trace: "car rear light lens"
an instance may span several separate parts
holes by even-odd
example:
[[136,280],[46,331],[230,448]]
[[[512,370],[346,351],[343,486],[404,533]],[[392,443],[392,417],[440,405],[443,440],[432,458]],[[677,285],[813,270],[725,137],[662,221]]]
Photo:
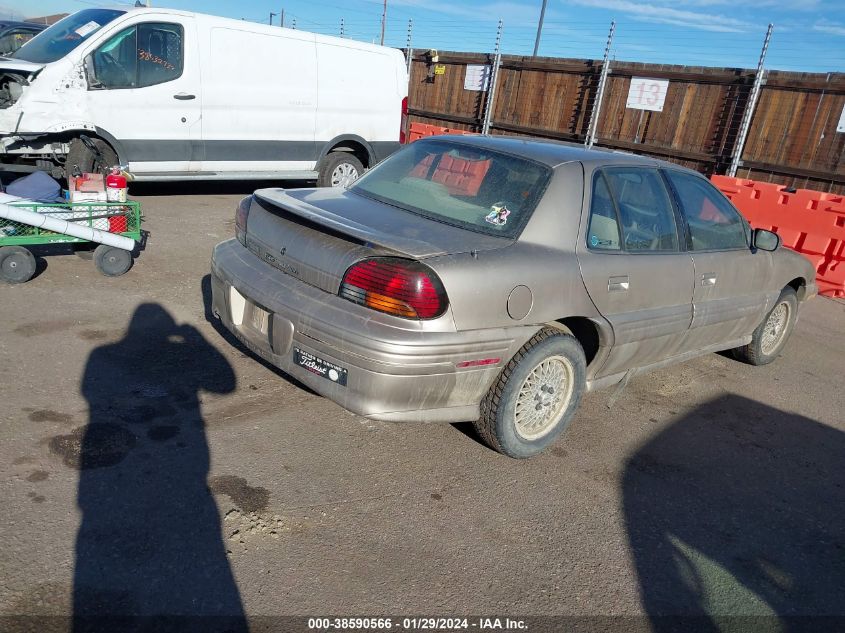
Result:
[[400,144],[405,144],[407,139],[408,111],[408,98],[407,96],[403,98],[401,108],[401,116],[400,131],[399,140]]
[[418,262],[397,258],[374,258],[359,262],[348,269],[341,284],[339,295],[355,303],[386,313],[413,319],[428,319],[435,318],[443,314],[448,306],[448,302],[445,291],[437,275],[426,266]]
[[236,210],[235,221],[235,227],[236,237],[240,243],[246,246],[246,235],[248,215],[252,201],[252,196],[249,196],[242,199],[238,205]]

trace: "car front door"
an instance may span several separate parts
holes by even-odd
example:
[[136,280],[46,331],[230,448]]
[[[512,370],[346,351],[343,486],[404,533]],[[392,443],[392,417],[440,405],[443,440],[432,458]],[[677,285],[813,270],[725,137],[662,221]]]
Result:
[[96,47],[89,57],[89,67],[87,100],[89,116],[93,122],[118,140],[123,158],[127,159],[131,169],[135,174],[189,172],[197,170],[202,159],[201,110],[201,90],[195,25],[192,17],[168,15],[160,20],[150,21],[149,14],[144,14],[145,21],[125,26]]
[[686,225],[686,239],[695,269],[695,288],[693,296],[693,318],[687,345],[693,350],[735,341],[753,332],[764,316],[767,305],[766,289],[771,269],[771,253],[750,247],[750,229],[737,210],[707,179],[696,174],[669,169],[664,172],[674,191]]
[[692,318],[693,265],[689,254],[682,248],[672,198],[657,168],[626,166],[604,168],[593,173],[588,221],[576,247],[584,283],[595,306],[613,327],[614,342],[604,364],[595,374],[598,378],[656,362],[680,353]]

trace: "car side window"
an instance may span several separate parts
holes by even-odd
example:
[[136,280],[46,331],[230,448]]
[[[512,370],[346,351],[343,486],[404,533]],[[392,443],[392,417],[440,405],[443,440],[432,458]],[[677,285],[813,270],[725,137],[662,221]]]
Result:
[[108,89],[139,88],[150,86],[173,80],[182,75],[183,63],[183,31],[181,25],[164,23],[143,23],[123,30],[108,40],[93,53],[94,71],[96,82],[96,87]]
[[690,232],[691,250],[723,250],[749,248],[749,237],[745,222],[730,202],[721,195],[716,188],[703,178],[695,175],[668,169],[666,174],[678,197],[682,211]]
[[613,167],[604,169],[603,173],[608,182],[610,191],[615,201],[622,230],[624,250],[629,252],[656,251],[678,251],[678,239],[674,210],[669,193],[657,169],[645,168]]
[[606,181],[602,174],[598,173],[594,180],[591,201],[589,229],[587,236],[588,246],[593,249],[600,250],[620,250],[620,237],[619,226],[613,201]]

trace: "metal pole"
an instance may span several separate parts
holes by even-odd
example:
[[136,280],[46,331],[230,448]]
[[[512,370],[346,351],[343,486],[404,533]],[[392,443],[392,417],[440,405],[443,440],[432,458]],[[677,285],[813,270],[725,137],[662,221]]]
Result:
[[486,107],[482,128],[482,134],[488,134],[490,129],[494,105],[495,105],[495,97],[499,66],[501,62],[500,46],[503,28],[503,22],[500,18],[498,24],[494,55],[494,59],[489,82]]
[[280,27],[284,27],[285,23],[285,12],[284,8],[281,9],[280,18]]
[[383,12],[381,24],[381,30],[380,45],[384,46],[385,31],[385,27],[387,11],[387,0],[384,0],[383,8]]
[[[409,99],[411,91],[411,77],[413,57],[412,38],[412,27],[413,23],[412,19],[409,19],[406,43],[407,53],[407,57],[406,61],[407,67],[407,77],[408,81],[407,88],[407,97],[409,102]],[[404,129],[406,143],[410,137],[410,116],[406,114],[404,118]]]
[[609,56],[615,29],[615,21],[612,21],[604,54],[601,72],[595,102],[592,109],[585,143],[586,147],[590,148],[595,144],[599,117],[610,67]]
[[412,26],[413,22],[411,18],[408,21],[408,26],[406,42],[407,58],[406,60],[409,83],[410,85],[410,78],[412,67],[413,54],[412,43]]
[[277,15],[276,13],[272,12],[270,12],[269,24],[272,25],[272,20],[275,15]]
[[741,162],[741,158],[753,115],[755,111],[761,88],[765,80],[765,75],[764,64],[773,29],[773,24],[769,23],[766,35],[759,60],[754,82],[750,96],[744,112],[737,141],[734,149],[730,166],[727,175],[734,178]]
[[543,0],[542,5],[541,11],[539,19],[537,32],[533,54],[533,57],[536,57],[538,52],[539,47],[546,8],[547,4],[547,0]]

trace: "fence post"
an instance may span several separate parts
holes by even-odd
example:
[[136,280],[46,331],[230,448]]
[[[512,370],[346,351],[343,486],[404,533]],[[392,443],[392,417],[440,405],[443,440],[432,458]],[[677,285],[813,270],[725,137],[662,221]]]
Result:
[[615,29],[615,21],[612,21],[604,54],[601,72],[595,100],[590,116],[587,133],[585,140],[585,146],[590,149],[596,142],[598,122],[610,67],[609,56]]
[[740,165],[743,151],[747,136],[762,86],[765,80],[765,76],[764,63],[771,36],[773,29],[773,24],[769,23],[766,35],[759,60],[754,82],[743,116],[741,123],[738,137],[733,152],[730,166],[727,175],[731,177],[735,177],[737,170]]
[[500,18],[498,24],[493,64],[487,93],[487,100],[482,128],[482,134],[488,134],[490,128],[494,106],[499,67],[501,62],[500,46],[503,28],[503,22]]
[[[411,78],[413,57],[412,38],[412,28],[413,20],[409,18],[408,23],[407,38],[406,42],[407,56],[406,62],[407,68],[408,83],[407,90],[407,98],[409,104],[412,83]],[[410,116],[405,113],[404,120],[404,127],[403,131],[405,136],[405,142],[409,142],[410,134]]]

